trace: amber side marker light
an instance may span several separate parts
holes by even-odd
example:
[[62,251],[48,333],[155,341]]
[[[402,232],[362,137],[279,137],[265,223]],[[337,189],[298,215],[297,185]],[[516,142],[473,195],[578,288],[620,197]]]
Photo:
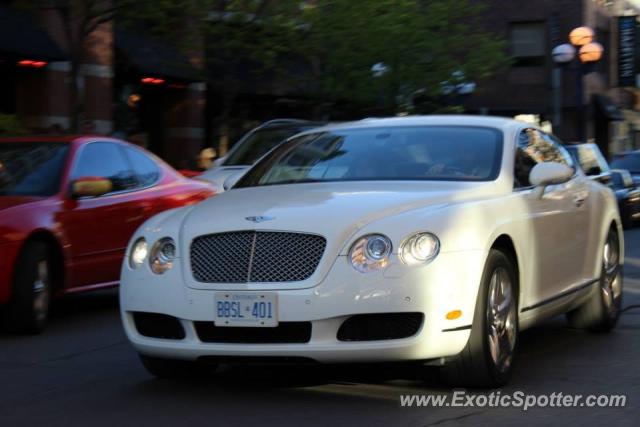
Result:
[[460,318],[462,314],[462,311],[460,310],[453,310],[455,311],[451,311],[446,314],[446,319],[449,320],[454,320]]

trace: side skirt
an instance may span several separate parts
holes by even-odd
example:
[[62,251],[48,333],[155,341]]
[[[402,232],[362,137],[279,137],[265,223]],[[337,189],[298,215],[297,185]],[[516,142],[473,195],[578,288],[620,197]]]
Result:
[[554,296],[534,304],[530,306],[525,307],[520,310],[521,313],[525,312],[542,307],[548,304],[571,295],[587,288],[598,282],[601,279],[593,279],[588,281],[573,288],[560,293]]

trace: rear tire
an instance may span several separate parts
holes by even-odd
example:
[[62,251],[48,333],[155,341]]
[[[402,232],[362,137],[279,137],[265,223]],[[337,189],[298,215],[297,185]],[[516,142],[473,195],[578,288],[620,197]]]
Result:
[[603,248],[601,276],[598,282],[598,288],[584,304],[567,314],[568,323],[572,328],[585,329],[594,332],[610,332],[616,325],[621,311],[623,288],[623,269],[620,263],[620,244],[617,231],[613,227],[609,232],[607,239]]
[[476,304],[473,324],[469,341],[461,353],[440,370],[441,378],[450,386],[489,388],[502,386],[507,383],[511,375],[517,345],[518,327],[518,290],[516,269],[512,260],[502,251],[491,249],[484,270]]
[[7,329],[12,332],[30,334],[36,334],[43,331],[47,323],[49,312],[52,290],[51,282],[52,272],[52,259],[48,244],[38,241],[31,241],[26,243],[18,258],[14,274],[11,297],[5,312],[4,321]]
[[203,365],[197,362],[153,357],[139,354],[140,359],[144,367],[150,374],[158,378],[195,378],[204,376],[215,369],[215,365]]

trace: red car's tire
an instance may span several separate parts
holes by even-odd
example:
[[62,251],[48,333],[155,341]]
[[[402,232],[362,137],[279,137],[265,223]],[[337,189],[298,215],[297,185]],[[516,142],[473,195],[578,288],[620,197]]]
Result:
[[43,331],[48,320],[51,296],[51,275],[52,260],[51,253],[47,244],[39,241],[31,241],[26,243],[19,256],[15,267],[11,297],[4,314],[5,328],[12,332],[30,334],[36,334]]

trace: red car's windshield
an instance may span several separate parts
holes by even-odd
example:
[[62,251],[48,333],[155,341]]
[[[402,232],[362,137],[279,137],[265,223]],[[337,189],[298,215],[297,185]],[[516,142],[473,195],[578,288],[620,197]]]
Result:
[[0,196],[6,195],[17,196],[50,196],[56,194],[59,190],[63,167],[68,151],[68,145],[64,143],[22,142],[0,143]]

